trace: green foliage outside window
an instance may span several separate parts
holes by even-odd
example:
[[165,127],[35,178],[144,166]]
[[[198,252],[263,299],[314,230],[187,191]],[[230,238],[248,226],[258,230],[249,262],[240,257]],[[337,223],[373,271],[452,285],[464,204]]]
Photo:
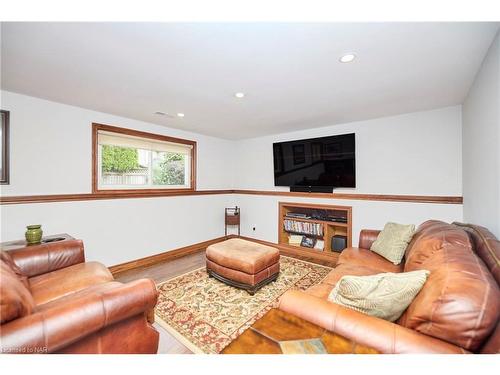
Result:
[[129,148],[116,146],[102,145],[102,171],[105,172],[120,172],[118,173],[128,172],[135,169],[139,167],[138,156],[138,150],[133,148]]
[[154,158],[153,177],[153,184],[158,185],[185,185],[185,157],[183,154],[162,152],[158,154],[158,158]]

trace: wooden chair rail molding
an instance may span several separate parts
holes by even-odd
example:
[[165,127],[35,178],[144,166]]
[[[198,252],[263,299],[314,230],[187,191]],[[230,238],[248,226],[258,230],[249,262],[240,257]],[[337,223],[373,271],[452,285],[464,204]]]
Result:
[[404,195],[365,194],[347,193],[309,193],[277,191],[249,190],[227,189],[222,189],[218,190],[208,190],[157,192],[148,190],[143,192],[116,192],[110,193],[106,192],[74,194],[46,195],[20,196],[4,196],[0,197],[0,205],[23,204],[75,201],[120,199],[165,197],[195,195],[237,194],[248,195],[256,195],[279,196],[327,199],[350,200],[385,201],[419,203],[454,204],[462,204],[464,199],[460,196],[426,196]]
[[97,200],[126,199],[139,198],[169,197],[174,196],[199,195],[208,195],[229,194],[233,193],[233,190],[213,190],[181,191],[157,192],[148,190],[143,192],[116,192],[110,193],[106,192],[94,193],[67,194],[51,195],[18,196],[5,196],[0,197],[0,205],[19,204],[43,203],[54,202],[78,201]]
[[404,202],[427,203],[454,204],[462,204],[464,199],[460,196],[427,196],[405,195],[364,194],[350,193],[308,193],[296,192],[274,191],[246,190],[233,190],[233,193],[237,194],[260,195],[269,195],[282,196],[330,199],[353,200],[389,201]]

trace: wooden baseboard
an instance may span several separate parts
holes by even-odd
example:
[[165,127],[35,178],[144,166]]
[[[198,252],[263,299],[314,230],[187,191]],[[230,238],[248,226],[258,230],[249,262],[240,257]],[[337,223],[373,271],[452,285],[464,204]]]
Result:
[[323,254],[317,251],[305,249],[293,248],[295,247],[270,242],[249,237],[231,234],[231,235],[219,237],[214,239],[194,244],[184,247],[127,262],[111,266],[109,269],[115,278],[126,271],[141,269],[152,265],[169,261],[176,259],[199,252],[203,251],[210,245],[232,238],[240,238],[270,246],[277,248],[280,252],[280,254],[292,256],[299,256],[329,262],[336,263],[338,258],[337,254],[327,255]]
[[114,277],[122,273],[132,270],[141,269],[152,265],[169,261],[205,250],[207,246],[216,243],[221,242],[227,239],[237,237],[236,235],[230,235],[226,236],[220,237],[214,239],[198,243],[184,247],[142,258],[109,267],[110,272],[112,273]]

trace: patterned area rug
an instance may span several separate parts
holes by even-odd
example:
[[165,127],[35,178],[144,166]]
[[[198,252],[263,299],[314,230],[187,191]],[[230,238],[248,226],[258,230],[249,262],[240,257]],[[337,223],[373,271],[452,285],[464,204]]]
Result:
[[287,257],[282,256],[280,260],[281,273],[276,281],[267,285],[251,296],[246,291],[229,286],[209,277],[204,268],[189,272],[163,283],[157,287],[160,293],[156,311],[156,321],[171,334],[195,353],[218,353],[271,308],[276,307],[279,297],[290,288],[304,290],[318,283],[330,272],[331,268]]

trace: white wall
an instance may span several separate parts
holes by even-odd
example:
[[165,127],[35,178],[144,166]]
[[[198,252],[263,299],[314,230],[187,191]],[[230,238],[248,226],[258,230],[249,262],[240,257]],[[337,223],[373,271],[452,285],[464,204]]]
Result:
[[500,34],[498,34],[490,48],[463,105],[463,179],[464,217],[465,221],[486,226],[500,239],[500,85]]
[[45,232],[52,234],[65,232],[84,240],[87,260],[97,260],[109,266],[208,240],[224,235],[224,207],[229,203],[229,195],[205,195],[203,196],[185,196],[162,198],[126,199],[12,205],[2,206],[2,240],[19,239],[24,237],[25,225],[31,223],[41,223]]
[[[353,192],[357,193],[460,196],[462,192],[461,159],[461,106],[454,106],[440,109],[302,131],[244,140],[236,142],[236,156],[235,165],[239,166],[240,173],[235,173],[235,189],[277,190],[288,191],[288,188],[274,187],[272,148],[272,142],[356,132],[356,189],[336,189],[337,192]],[[382,228],[387,221],[418,224],[430,218],[447,221],[462,220],[462,205],[353,201],[329,199],[315,199],[241,195],[233,198],[242,209],[242,234],[277,243],[278,201],[306,202],[353,206],[353,245],[357,244],[359,231],[364,228]]]
[[228,188],[231,182],[231,177],[227,172],[227,151],[234,144],[230,141],[216,138],[93,111],[0,90],[1,108],[10,111],[11,132],[10,136],[11,154],[11,168],[10,184],[1,186],[2,195],[24,195],[89,193],[91,189],[91,124],[94,122],[183,138],[197,141],[198,162],[197,179],[198,190]]
[[336,189],[337,192],[348,192],[382,194],[445,195],[462,195],[461,156],[461,106],[455,106],[435,110],[338,125],[244,140],[236,142],[235,163],[241,172],[235,174],[234,188],[249,189],[277,190],[288,191],[288,188],[274,187],[272,143],[282,141],[317,137],[356,132],[356,189]]
[[[10,185],[3,185],[0,190],[4,196],[83,193],[91,193],[91,123],[96,122],[196,140],[198,148],[197,186],[199,190],[214,189],[225,189],[231,186],[232,176],[227,171],[228,162],[226,156],[233,144],[229,141],[164,127],[3,91],[1,95],[1,108],[11,111],[10,144]],[[207,196],[157,198],[53,203],[1,206],[1,241],[23,238],[26,224],[41,223],[46,234],[66,232],[85,240],[87,259],[101,261],[108,265],[116,264],[218,237],[223,235],[223,211],[229,196]]]
[[[436,195],[461,195],[461,110],[459,106],[430,111],[240,141],[228,141],[56,103],[3,91],[1,99],[1,108],[11,111],[11,184],[2,187],[2,196],[23,195],[85,193],[91,192],[91,122],[97,122],[197,140],[198,144],[198,190],[233,188],[268,190],[287,190],[273,187],[272,142],[350,132],[356,132],[357,189],[341,189],[361,193]],[[236,204],[242,208],[242,234],[277,242],[278,201],[299,201],[353,206],[353,244],[357,243],[360,228],[380,228],[389,220],[417,224],[429,218],[449,221],[462,219],[462,205],[452,205],[285,198],[265,196],[233,195],[205,195],[197,196],[52,203],[0,206],[2,241],[22,238],[27,224],[42,223],[46,233],[67,232],[85,240],[87,258],[111,265],[166,251],[223,235],[223,207]]]

